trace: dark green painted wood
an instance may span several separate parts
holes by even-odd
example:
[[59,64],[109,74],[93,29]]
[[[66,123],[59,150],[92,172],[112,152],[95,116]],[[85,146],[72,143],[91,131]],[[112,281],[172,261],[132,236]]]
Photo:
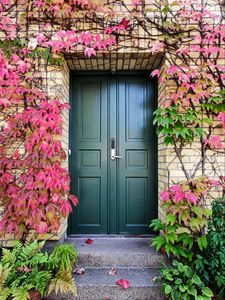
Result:
[[107,147],[107,101],[108,96],[107,85],[107,81],[105,77],[83,77],[73,81],[72,98],[71,96],[72,111],[70,128],[71,134],[70,146],[71,150],[70,168],[71,176],[72,192],[79,196],[79,206],[75,209],[70,219],[71,233],[107,233],[107,222],[108,218],[107,213]]
[[[79,233],[98,234],[150,234],[148,227],[149,220],[156,217],[156,173],[155,162],[156,158],[154,129],[152,125],[152,115],[154,103],[154,82],[143,76],[94,76],[86,76],[72,77],[72,88],[71,104],[72,108],[70,118],[70,147],[72,151],[70,159],[70,165],[72,192],[79,196],[79,204],[69,219],[69,234]],[[123,158],[114,161],[110,160],[110,144],[111,138],[116,138],[116,155],[122,155]]]
[[120,77],[118,83],[117,107],[118,120],[117,124],[118,128],[117,140],[119,154],[124,158],[118,161],[118,175],[117,177],[119,210],[118,214],[119,218],[119,234],[145,234],[149,233],[148,225],[150,220],[155,217],[156,196],[154,191],[155,177],[155,172],[154,129],[152,123],[152,115],[154,103],[153,87],[149,79],[145,79],[138,77]]

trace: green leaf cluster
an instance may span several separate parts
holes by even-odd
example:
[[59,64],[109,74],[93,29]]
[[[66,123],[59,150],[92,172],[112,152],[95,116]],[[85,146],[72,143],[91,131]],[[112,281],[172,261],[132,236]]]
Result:
[[207,101],[203,102],[202,107],[207,110],[216,114],[218,114],[220,112],[225,112],[225,90],[222,90],[217,93],[217,94],[213,96],[208,98]]
[[205,283],[201,279],[191,267],[173,259],[172,266],[166,267],[162,269],[162,275],[161,280],[164,294],[170,299],[175,300],[181,299],[184,300],[209,300],[213,298],[213,293],[211,289],[205,285]]
[[56,246],[51,254],[41,251],[44,245],[44,242],[39,242],[36,240],[24,246],[21,242],[17,242],[15,246],[12,250],[7,249],[3,249],[3,255],[0,264],[0,300],[17,299],[24,300],[29,299],[29,291],[36,290],[43,296],[51,292],[52,291],[65,293],[70,291],[76,296],[76,289],[71,272],[74,265],[77,261],[77,253],[73,246],[68,244],[61,244]]
[[203,120],[202,119],[202,115],[200,111],[188,108],[182,111],[180,104],[176,105],[173,105],[169,107],[165,108],[159,107],[154,113],[154,124],[157,124],[157,134],[164,135],[164,141],[165,145],[169,145],[169,144],[173,145],[175,141],[183,142],[183,144],[192,143],[196,137],[200,138],[205,136],[206,134],[203,128],[201,128]]
[[32,51],[29,55],[30,57],[35,58],[42,58],[46,60],[49,64],[54,65],[62,65],[63,61],[62,56],[61,58],[58,54],[57,56],[59,57],[54,57],[54,56],[49,48],[38,47],[33,50]]
[[153,220],[150,225],[154,231],[162,231],[163,234],[155,237],[152,240],[152,244],[158,252],[160,250],[164,253],[166,253],[168,257],[173,257],[181,259],[185,261],[191,261],[196,255],[199,251],[203,251],[207,246],[207,239],[205,234],[203,234],[204,230],[207,225],[207,221],[211,213],[209,209],[203,206],[191,204],[184,200],[183,202],[174,203],[170,202],[166,202],[162,205],[166,212],[166,217],[164,221],[157,219]]
[[77,254],[74,248],[71,244],[65,244],[60,244],[55,247],[51,255],[50,255],[52,262],[53,260],[54,268],[60,269],[58,270],[63,271],[70,270],[68,271],[72,272],[73,267],[76,263],[77,265],[77,258],[78,260]]
[[225,299],[225,199],[222,200],[218,200],[213,202],[212,209],[212,218],[209,222],[207,238],[207,246],[203,254],[198,256],[195,263],[196,269],[202,276],[207,284],[214,290],[220,300]]

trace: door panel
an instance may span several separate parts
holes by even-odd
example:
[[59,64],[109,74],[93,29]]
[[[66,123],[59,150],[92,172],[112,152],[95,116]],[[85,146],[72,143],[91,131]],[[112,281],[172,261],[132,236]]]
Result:
[[151,218],[155,216],[155,199],[154,186],[155,182],[154,152],[154,145],[152,119],[152,114],[154,102],[149,90],[152,88],[148,79],[138,78],[126,78],[122,77],[119,81],[118,86],[119,89],[118,94],[118,146],[119,153],[124,157],[118,163],[118,179],[119,225],[119,232],[122,234],[140,234],[149,233],[148,225]]
[[107,141],[107,100],[108,96],[107,89],[107,81],[105,77],[89,78],[83,77],[73,83],[71,104],[72,108],[70,123],[71,138],[70,145],[72,153],[70,161],[70,169],[71,175],[72,191],[79,196],[79,204],[78,209],[75,209],[70,219],[71,233],[107,233]]
[[[70,162],[72,192],[79,196],[79,206],[74,211],[69,220],[70,233],[84,233],[123,234],[150,234],[148,227],[149,220],[156,217],[156,193],[155,152],[154,129],[152,123],[152,114],[154,102],[154,83],[148,77],[134,76],[80,76],[72,81],[72,88],[70,126],[70,147],[72,151]],[[121,155],[123,159],[110,160],[110,143],[112,138],[115,138],[116,150],[116,155]]]

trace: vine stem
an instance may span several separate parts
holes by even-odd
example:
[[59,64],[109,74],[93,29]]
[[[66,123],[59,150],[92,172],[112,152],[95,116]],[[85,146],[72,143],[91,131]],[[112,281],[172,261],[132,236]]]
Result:
[[177,146],[175,142],[174,147],[174,149],[177,156],[181,164],[182,171],[183,171],[186,178],[188,181],[190,178],[190,176],[187,171],[185,167],[183,162],[181,152],[181,148],[180,150]]

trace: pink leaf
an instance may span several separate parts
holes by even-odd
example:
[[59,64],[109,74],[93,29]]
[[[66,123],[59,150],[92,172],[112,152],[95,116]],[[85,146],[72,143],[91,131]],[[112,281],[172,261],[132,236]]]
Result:
[[88,56],[90,58],[93,54],[95,56],[96,55],[96,51],[92,48],[86,48],[84,51],[85,56]]
[[37,225],[36,231],[41,234],[46,233],[48,231],[48,227],[46,222],[41,221],[38,226]]
[[69,200],[74,204],[72,205],[77,206],[78,204],[78,198],[74,195],[69,195]]
[[204,143],[206,144],[204,145],[209,145],[211,149],[222,149],[224,148],[224,144],[221,140],[221,137],[219,136],[212,136],[208,139],[205,139]]
[[167,191],[163,191],[160,196],[163,202],[164,201],[169,201],[170,199],[170,192],[166,190]]
[[132,0],[132,4],[135,6],[142,4],[144,2],[141,0]]
[[62,202],[61,200],[60,207],[60,211],[63,217],[67,217],[72,210],[72,208],[69,202],[65,200],[63,200]]
[[123,18],[121,22],[121,25],[123,25],[124,29],[127,29],[129,25],[129,23],[130,21],[124,18]]
[[130,286],[130,284],[128,280],[125,279],[121,279],[117,281],[116,284],[117,285],[121,286],[123,289],[128,289]]
[[93,244],[94,241],[92,239],[88,239],[84,242],[87,244]]
[[159,79],[160,75],[160,70],[156,69],[157,70],[152,71],[150,75],[150,77],[152,77],[157,76]]
[[152,43],[150,51],[152,54],[162,51],[164,47],[164,43],[159,41],[156,41]]

